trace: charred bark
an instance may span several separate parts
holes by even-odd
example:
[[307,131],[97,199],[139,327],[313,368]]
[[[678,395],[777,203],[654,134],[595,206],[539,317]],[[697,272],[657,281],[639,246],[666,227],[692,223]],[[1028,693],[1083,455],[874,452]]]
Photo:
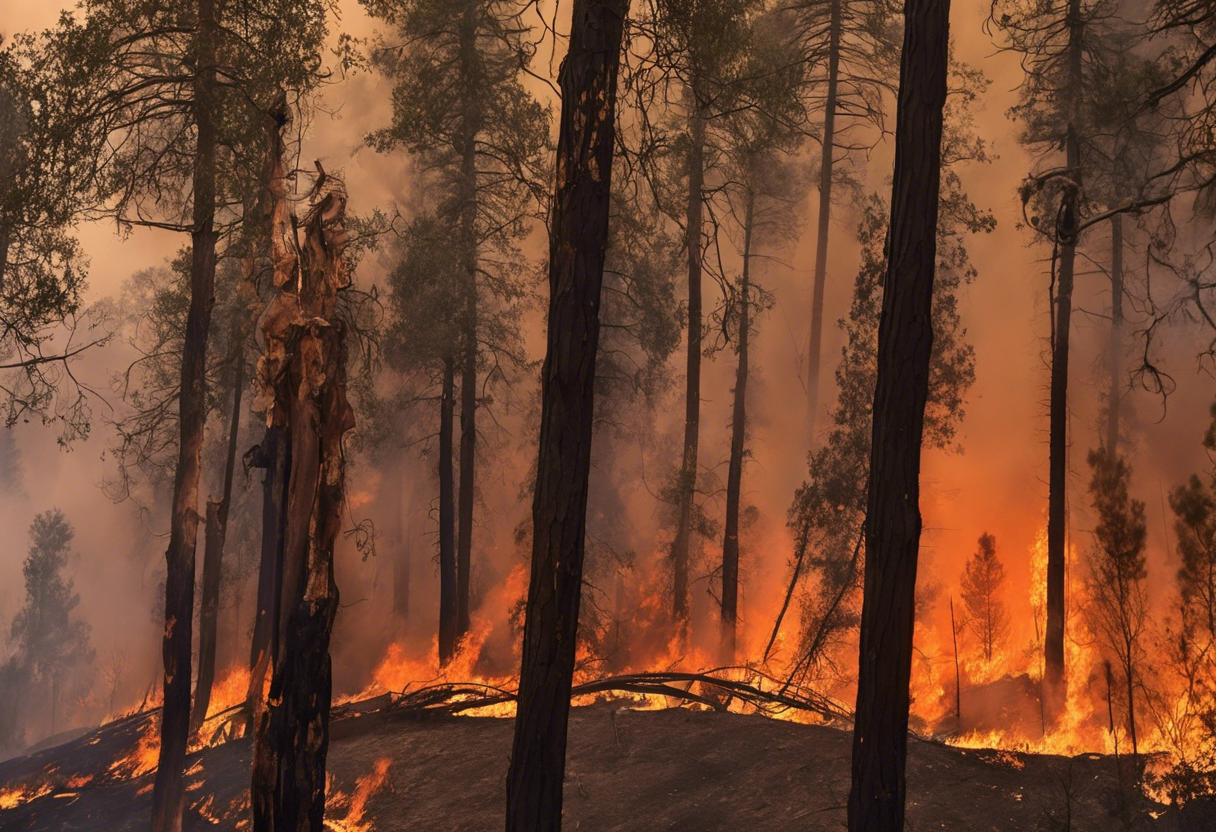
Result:
[[438,644],[440,666],[446,665],[454,657],[458,636],[457,556],[455,545],[455,513],[453,484],[454,360],[449,358],[444,360],[444,372],[441,391],[438,464],[439,489],[439,532],[440,600]]
[[901,832],[904,828],[906,751],[917,567],[921,522],[919,507],[920,459],[933,337],[931,308],[936,261],[936,233],[949,35],[949,0],[906,0],[887,266],[879,331],[870,471],[865,529],[866,559],[859,650],[859,671],[848,818],[849,832]]
[[746,390],[749,368],[748,361],[750,314],[749,304],[750,278],[750,258],[753,226],[754,194],[749,190],[745,210],[743,259],[740,286],[738,348],[736,376],[733,398],[731,440],[726,493],[726,511],[722,563],[721,626],[720,658],[725,665],[734,664],[736,649],[739,578],[739,515],[741,496],[741,483],[746,434]]
[[673,576],[673,621],[680,639],[687,636],[689,609],[688,587],[690,551],[698,469],[702,330],[702,240],[705,131],[704,116],[694,80],[690,88],[690,130],[689,175],[686,209],[686,237],[688,284],[688,315],[686,359],[685,426],[682,461],[677,484],[677,526],[671,552]]
[[815,422],[818,405],[823,323],[823,315],[833,182],[835,121],[838,95],[842,18],[841,0],[831,0],[829,15],[828,69],[821,154],[817,238],[812,297],[811,324],[808,347],[807,382],[807,421],[808,441],[813,447]]
[[250,652],[250,683],[246,706],[252,715],[255,703],[261,699],[267,673],[274,661],[278,615],[278,599],[281,583],[282,548],[287,479],[290,467],[290,447],[288,438],[281,428],[271,426],[267,428],[251,464],[265,469],[263,484],[262,533],[257,593],[257,605]]
[[[1054,311],[1050,395],[1048,550],[1046,607],[1044,696],[1050,721],[1054,722],[1065,700],[1065,651],[1064,646],[1066,611],[1065,585],[1067,529],[1068,409],[1069,340],[1071,322],[1081,169],[1080,146],[1075,130],[1075,104],[1070,103],[1071,112],[1065,142],[1067,171],[1074,182],[1066,187],[1056,232],[1059,249],[1059,269]],[[1068,51],[1068,95],[1074,100],[1079,93],[1082,76],[1082,24],[1079,0],[1070,0],[1067,21],[1069,34]]]
[[532,563],[523,640],[517,717],[507,784],[507,832],[550,832],[560,829],[567,728],[581,593],[600,302],[609,211],[616,89],[627,0],[574,0],[569,47],[559,75],[562,104],[559,128],[555,192],[551,215],[547,351],[542,373],[542,409],[537,477],[533,505]]
[[344,320],[335,312],[338,292],[350,284],[342,254],[349,239],[344,227],[346,195],[334,177],[321,176],[305,220],[303,245],[296,243],[296,229],[287,204],[281,137],[277,130],[271,138],[277,162],[271,188],[274,201],[271,241],[276,289],[260,324],[267,348],[258,366],[262,405],[267,409],[269,423],[283,428],[290,437],[292,457],[283,530],[283,561],[277,633],[279,644],[268,694],[257,716],[251,802],[256,832],[322,832],[331,685],[329,642],[339,599],[333,571],[334,542],[340,530],[344,491],[343,436],[355,423],[346,395],[346,337]]
[[239,327],[234,327],[233,342],[233,402],[230,416],[228,442],[221,501],[217,503],[209,502],[207,508],[202,589],[199,624],[199,663],[190,731],[192,736],[197,734],[206,718],[215,676],[217,643],[218,618],[223,558],[235,467],[241,409],[242,391],[244,375],[243,340]]
[[152,798],[152,832],[180,832],[184,802],[184,764],[190,725],[192,640],[200,462],[206,419],[206,350],[214,293],[217,233],[215,228],[216,194],[217,136],[215,119],[217,12],[215,0],[198,0],[194,51],[193,108],[197,137],[192,179],[192,208],[190,300],[183,346],[179,401],[179,453],[175,474],[169,545],[167,551],[165,622],[162,650],[164,670],[161,740]]

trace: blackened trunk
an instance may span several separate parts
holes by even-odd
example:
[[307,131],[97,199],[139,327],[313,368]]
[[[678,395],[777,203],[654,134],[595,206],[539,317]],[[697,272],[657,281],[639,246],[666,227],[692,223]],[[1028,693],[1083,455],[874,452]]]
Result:
[[865,534],[865,574],[859,648],[859,668],[848,819],[849,832],[903,832],[906,787],[905,770],[918,551],[921,528],[919,505],[920,457],[933,337],[931,312],[935,265],[941,142],[949,41],[949,0],[906,0],[887,264],[878,342],[877,371]]
[[241,409],[244,363],[241,347],[243,335],[238,328],[234,328],[233,383],[233,401],[230,416],[227,452],[225,463],[222,497],[218,503],[208,502],[199,626],[199,665],[191,723],[191,735],[197,734],[206,718],[215,677],[218,627],[218,619],[223,557],[234,475]]
[[255,618],[250,651],[250,679],[247,707],[251,720],[258,704],[263,698],[265,682],[275,657],[276,634],[278,625],[278,600],[281,586],[283,527],[286,504],[286,489],[290,466],[290,448],[287,435],[280,427],[267,427],[254,464],[265,469],[263,484],[262,528]]
[[559,129],[555,194],[551,214],[547,351],[542,373],[542,407],[536,487],[533,504],[532,562],[524,631],[517,717],[507,784],[507,832],[554,832],[560,830],[567,727],[581,593],[600,301],[608,225],[616,88],[627,0],[574,0],[569,47],[559,75],[562,104]]
[[162,654],[164,670],[161,740],[152,798],[152,832],[180,832],[184,802],[184,764],[190,725],[192,640],[200,465],[206,418],[206,351],[214,293],[217,236],[214,225],[216,205],[216,157],[217,141],[214,110],[217,21],[215,0],[198,0],[194,52],[193,112],[197,135],[192,187],[193,206],[190,303],[183,346],[179,401],[179,453],[175,474],[169,545],[166,554],[166,596]]
[[721,623],[720,647],[721,661],[728,664],[734,663],[736,652],[739,582],[739,515],[741,495],[741,483],[746,431],[746,395],[750,317],[749,301],[750,281],[749,267],[753,224],[754,195],[749,190],[745,209],[743,263],[740,283],[738,349],[736,376],[733,398],[731,439],[726,494],[726,511],[722,563]]
[[1111,267],[1111,326],[1107,357],[1108,361],[1109,392],[1106,446],[1113,458],[1118,452],[1118,445],[1122,383],[1122,337],[1124,320],[1123,307],[1123,214],[1116,214],[1111,219],[1112,262]]
[[[1069,346],[1079,195],[1074,187],[1066,191],[1056,234],[1059,245],[1059,268],[1054,310],[1050,399],[1048,547],[1044,695],[1049,721],[1054,722],[1060,714],[1066,700],[1064,647],[1066,612],[1065,585],[1067,529],[1068,409]],[[1069,33],[1068,55],[1069,99],[1074,102],[1080,91],[1082,63],[1082,25],[1079,0],[1070,0],[1067,21]],[[1066,132],[1066,162],[1069,174],[1078,183],[1081,175],[1080,147],[1074,126],[1075,112]],[[1075,111],[1075,103],[1070,103],[1070,108]]]
[[845,0],[830,0],[828,67],[822,141],[817,236],[807,368],[807,409],[806,420],[809,441],[813,447],[815,421],[818,408],[825,286],[831,211],[835,124],[838,93],[842,16],[841,3]]
[[457,619],[456,636],[457,644],[467,634],[470,624],[469,598],[470,594],[471,546],[472,541],[475,479],[476,428],[475,417],[477,402],[477,362],[476,335],[474,330],[467,333],[465,351],[461,373],[460,450],[456,580],[457,598]]
[[704,116],[694,80],[689,91],[690,131],[689,175],[686,208],[686,237],[688,284],[688,314],[686,359],[685,424],[683,453],[677,488],[677,526],[672,548],[673,590],[673,620],[680,639],[686,638],[689,613],[688,581],[694,507],[698,469],[702,327],[702,234],[705,127]]
[[454,656],[458,635],[457,565],[455,543],[455,521],[453,481],[454,361],[449,358],[444,360],[444,372],[441,391],[438,466],[439,489],[439,536],[440,590],[439,631],[438,643],[440,666],[446,665]]

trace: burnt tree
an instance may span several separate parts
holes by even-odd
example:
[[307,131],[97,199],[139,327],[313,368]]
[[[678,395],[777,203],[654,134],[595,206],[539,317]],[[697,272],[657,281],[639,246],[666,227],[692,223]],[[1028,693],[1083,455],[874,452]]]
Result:
[[344,491],[343,434],[354,426],[353,411],[346,397],[346,326],[338,311],[339,293],[351,283],[343,255],[349,239],[344,224],[346,197],[339,180],[321,171],[304,221],[304,241],[297,242],[296,223],[288,210],[281,139],[275,143],[275,175],[270,179],[273,204],[271,243],[276,290],[260,323],[267,348],[258,365],[259,406],[266,410],[269,424],[285,429],[291,444],[291,466],[286,496],[276,630],[278,646],[268,693],[257,714],[251,803],[255,831],[302,830],[322,832],[331,689],[329,642],[338,601],[333,565],[334,542],[340,530]]
[[906,0],[904,41],[901,63],[887,267],[879,332],[869,484],[865,525],[865,568],[859,651],[860,655],[848,819],[849,832],[902,832],[904,827],[906,750],[918,551],[921,528],[919,505],[920,459],[933,339],[932,315],[943,124],[949,44],[949,0]]
[[542,408],[537,476],[533,507],[532,563],[523,640],[517,715],[507,785],[506,829],[518,832],[560,830],[566,740],[582,580],[600,301],[608,226],[616,89],[628,0],[574,0],[570,41],[559,75],[562,102],[557,153],[556,181],[551,217],[547,352],[542,373]]

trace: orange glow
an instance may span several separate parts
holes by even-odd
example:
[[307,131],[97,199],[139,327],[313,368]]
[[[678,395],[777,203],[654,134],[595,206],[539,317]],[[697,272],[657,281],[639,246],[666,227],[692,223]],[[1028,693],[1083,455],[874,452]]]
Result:
[[342,792],[327,793],[326,807],[328,815],[334,809],[346,809],[343,818],[326,818],[324,823],[326,828],[335,832],[372,832],[374,823],[369,819],[365,819],[368,802],[372,796],[382,789],[389,780],[388,773],[392,761],[386,758],[382,758],[376,761],[371,772],[357,780],[355,790],[349,798]]

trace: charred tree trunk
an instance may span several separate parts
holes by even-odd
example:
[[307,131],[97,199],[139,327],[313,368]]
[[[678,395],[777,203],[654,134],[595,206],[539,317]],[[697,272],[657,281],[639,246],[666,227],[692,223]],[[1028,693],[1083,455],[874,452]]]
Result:
[[921,520],[919,508],[920,458],[933,336],[931,310],[936,261],[936,233],[949,35],[949,0],[906,0],[887,264],[879,332],[872,441],[865,533],[865,576],[859,647],[859,668],[848,819],[849,832],[901,832],[904,828],[906,751],[917,567]]
[[627,0],[574,0],[569,48],[560,71],[561,106],[555,192],[551,215],[547,351],[542,374],[542,410],[536,489],[534,494],[532,561],[523,644],[517,715],[507,785],[507,832],[554,832],[560,830],[567,727],[581,593],[600,301],[609,211],[616,89]]
[[193,206],[190,302],[183,348],[179,405],[179,453],[175,474],[169,547],[167,553],[165,620],[162,649],[164,670],[161,740],[152,798],[152,832],[180,832],[184,800],[184,765],[190,725],[192,640],[200,462],[206,419],[206,350],[214,293],[217,235],[215,230],[217,141],[214,113],[216,46],[218,24],[215,0],[198,0],[194,53],[193,112],[197,134],[192,187]]
[[331,686],[329,643],[339,599],[333,571],[334,542],[340,530],[344,491],[343,434],[354,426],[353,412],[346,398],[345,324],[335,310],[338,292],[350,284],[342,254],[349,239],[344,227],[346,195],[334,177],[321,177],[329,186],[314,192],[311,209],[302,224],[305,230],[303,245],[295,245],[295,229],[288,212],[281,162],[272,192],[275,197],[272,245],[276,291],[261,322],[267,350],[259,363],[259,378],[264,398],[269,398],[269,422],[284,428],[291,437],[292,459],[285,516],[278,652],[265,708],[259,715],[254,758],[252,805],[255,832],[322,832]]
[[227,453],[225,464],[222,497],[218,503],[209,502],[207,508],[202,588],[203,592],[200,606],[199,665],[190,730],[192,736],[197,734],[206,718],[216,669],[217,632],[223,556],[235,468],[240,418],[244,371],[243,336],[239,327],[234,327],[233,374],[233,402],[230,417]]
[[[1056,232],[1059,249],[1059,270],[1054,312],[1050,398],[1048,549],[1045,649],[1044,697],[1050,722],[1054,722],[1065,700],[1065,654],[1064,645],[1066,610],[1065,590],[1067,511],[1069,345],[1081,170],[1080,147],[1073,123],[1069,123],[1066,136],[1066,165],[1075,185],[1067,187]],[[1080,88],[1082,64],[1082,26],[1079,0],[1070,0],[1067,21],[1069,33],[1068,54],[1069,96],[1075,98]]]
[[464,316],[464,340],[461,360],[460,455],[456,580],[456,647],[470,627],[470,579],[475,491],[478,338],[478,247],[477,240],[478,186],[476,137],[481,130],[481,115],[475,105],[480,96],[472,89],[480,80],[476,22],[468,14],[460,27],[460,62],[462,83],[467,91],[462,125],[464,133],[461,151],[461,233],[467,283]]
[[440,666],[446,665],[454,657],[458,634],[457,565],[455,543],[455,521],[453,481],[454,361],[449,358],[444,360],[444,372],[441,391],[438,462],[439,468],[439,531],[440,599],[438,646]]
[[828,64],[819,189],[818,222],[807,370],[807,422],[808,440],[813,447],[815,421],[818,408],[823,322],[823,315],[833,182],[835,120],[837,107],[842,16],[841,4],[845,0],[830,0]]
[[253,461],[254,466],[265,468],[263,488],[262,533],[255,618],[250,651],[250,679],[246,708],[252,722],[257,706],[263,699],[266,678],[277,654],[278,602],[281,584],[283,529],[286,506],[286,489],[290,468],[290,445],[286,433],[280,428],[271,426],[266,429],[263,440]]
[[686,235],[688,286],[688,312],[684,441],[682,461],[677,486],[677,526],[672,548],[673,590],[673,621],[681,640],[686,637],[689,613],[688,582],[693,519],[698,469],[702,327],[702,232],[705,129],[704,116],[694,81],[689,91],[691,143],[689,161],[689,176],[686,209]]
[[1106,445],[1113,458],[1117,453],[1120,422],[1120,403],[1122,391],[1122,338],[1124,321],[1123,302],[1123,218],[1120,213],[1111,218],[1112,257],[1111,272],[1111,327],[1107,358],[1110,389],[1109,395]]
[[741,482],[746,433],[746,389],[748,377],[750,311],[749,307],[750,275],[750,257],[753,225],[754,195],[749,189],[745,211],[743,260],[740,284],[738,350],[736,377],[733,397],[731,441],[727,480],[725,530],[723,546],[721,612],[721,662],[731,664],[735,661],[736,647],[739,583],[739,515],[741,495]]
[[470,596],[471,545],[473,531],[476,437],[475,415],[477,404],[477,351],[475,330],[469,330],[461,372],[460,449],[456,580],[457,600],[456,647],[468,632],[470,624],[469,600]]

